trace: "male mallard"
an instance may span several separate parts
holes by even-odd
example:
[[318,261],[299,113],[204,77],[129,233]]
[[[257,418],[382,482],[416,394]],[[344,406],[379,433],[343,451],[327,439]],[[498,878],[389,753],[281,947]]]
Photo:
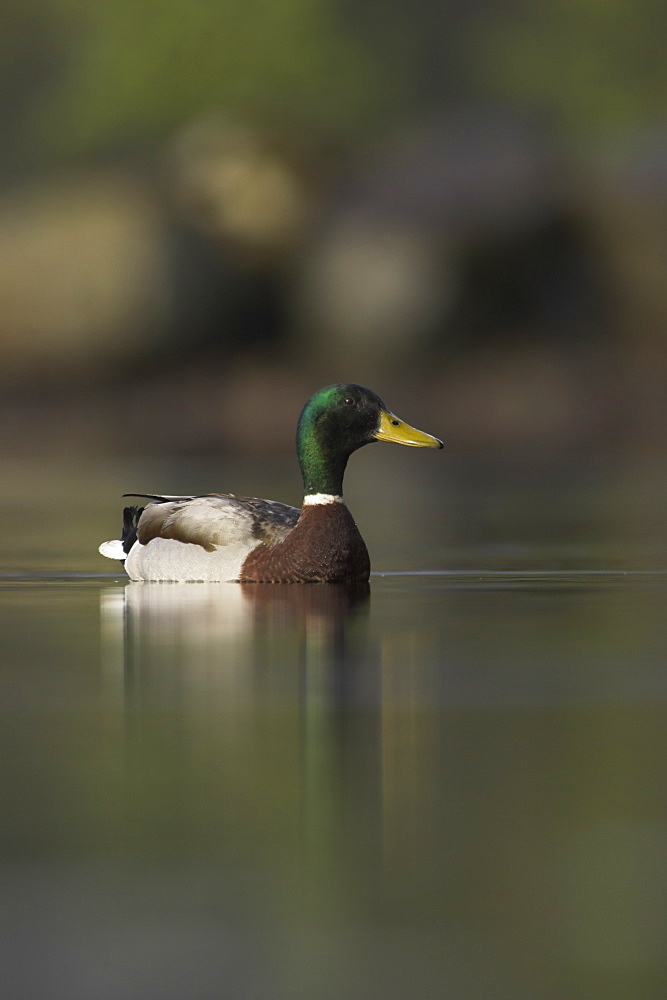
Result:
[[305,488],[302,510],[278,502],[220,494],[181,497],[141,495],[152,502],[141,508],[125,508],[122,539],[103,543],[98,550],[106,557],[123,560],[131,580],[146,581],[335,582],[369,580],[370,566],[368,552],[342,496],[343,475],[350,454],[362,446],[380,440],[418,447],[443,448],[441,441],[402,422],[392,414],[374,392],[357,384],[336,384],[317,391],[306,404],[300,416],[297,431],[297,451]]

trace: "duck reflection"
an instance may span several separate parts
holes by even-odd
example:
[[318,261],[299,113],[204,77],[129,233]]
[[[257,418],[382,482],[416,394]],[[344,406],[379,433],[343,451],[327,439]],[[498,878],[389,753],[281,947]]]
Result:
[[[107,671],[115,670],[124,692],[128,786],[135,788],[139,812],[147,807],[139,788],[158,770],[169,791],[163,794],[162,807],[171,799],[176,812],[190,799],[190,813],[210,815],[212,803],[236,801],[241,814],[266,808],[267,800],[280,812],[290,809],[295,825],[291,834],[318,864],[330,865],[331,853],[353,843],[355,855],[372,836],[371,855],[377,858],[381,814],[380,668],[376,647],[368,632],[370,593],[369,585],[211,584],[130,583],[103,591],[101,609]],[[170,811],[168,826],[177,822]]]
[[104,589],[101,598],[102,623],[108,657],[118,666],[121,661],[126,673],[161,666],[161,674],[155,678],[158,683],[164,682],[167,667],[179,667],[194,685],[197,677],[212,671],[235,674],[250,684],[255,674],[272,666],[293,667],[295,650],[300,649],[299,657],[343,666],[353,649],[351,624],[362,622],[370,602],[369,584],[258,585],[254,584],[129,583],[124,586]]
[[126,695],[134,699],[152,690],[163,699],[171,689],[174,697],[196,702],[203,695],[210,705],[220,698],[223,711],[263,696],[289,698],[299,691],[302,699],[323,701],[328,706],[344,709],[377,696],[377,685],[368,681],[378,673],[366,632],[371,593],[368,583],[295,585],[131,583],[103,591],[101,608],[107,661],[124,672]]
[[354,682],[359,678],[360,661],[366,661],[369,653],[364,631],[370,602],[370,590],[368,582],[344,585],[300,585],[280,584],[268,586],[249,584],[241,586],[245,599],[252,605],[256,664],[272,664],[274,668],[284,669],[285,663],[280,661],[284,651],[284,639],[291,636],[298,644],[292,651],[292,662],[298,662],[299,684],[303,697],[317,698],[330,708],[351,708],[363,693]]

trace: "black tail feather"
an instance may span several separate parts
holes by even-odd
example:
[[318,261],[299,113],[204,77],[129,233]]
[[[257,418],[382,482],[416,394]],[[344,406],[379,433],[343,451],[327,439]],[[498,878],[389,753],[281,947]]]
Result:
[[138,522],[145,508],[143,507],[129,506],[124,508],[123,513],[123,522],[121,539],[124,552],[128,554],[137,539],[137,530]]

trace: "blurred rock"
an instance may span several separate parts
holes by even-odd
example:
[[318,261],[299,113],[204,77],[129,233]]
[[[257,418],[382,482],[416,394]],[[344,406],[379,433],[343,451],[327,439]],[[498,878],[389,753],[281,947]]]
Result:
[[351,215],[336,221],[303,261],[297,280],[299,287],[296,302],[302,349],[332,363],[347,357],[350,366],[358,372],[396,370],[396,366],[409,360],[419,350],[451,296],[451,275],[447,267],[444,249],[422,230],[379,221],[371,221]]
[[0,203],[0,365],[4,381],[95,370],[122,357],[140,357],[149,342],[157,346],[157,337],[167,321],[171,307],[164,226],[152,196],[135,176],[108,170],[35,184],[5,195]]
[[169,174],[175,203],[185,219],[207,237],[228,248],[232,255],[241,254],[253,260],[274,262],[300,242],[313,216],[313,195],[298,155],[290,155],[285,141],[281,142],[253,127],[229,120],[223,116],[209,116],[197,120],[181,132],[171,144],[168,157]]

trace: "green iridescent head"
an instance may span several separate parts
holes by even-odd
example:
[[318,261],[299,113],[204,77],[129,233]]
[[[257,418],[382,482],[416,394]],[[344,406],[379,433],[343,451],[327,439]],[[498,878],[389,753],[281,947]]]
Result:
[[297,450],[304,482],[304,495],[321,494],[342,495],[343,476],[349,456],[363,445],[382,440],[414,446],[442,448],[442,442],[402,422],[391,413],[377,394],[362,386],[352,383],[343,383],[326,387],[315,393],[306,404],[300,416],[297,431]]

